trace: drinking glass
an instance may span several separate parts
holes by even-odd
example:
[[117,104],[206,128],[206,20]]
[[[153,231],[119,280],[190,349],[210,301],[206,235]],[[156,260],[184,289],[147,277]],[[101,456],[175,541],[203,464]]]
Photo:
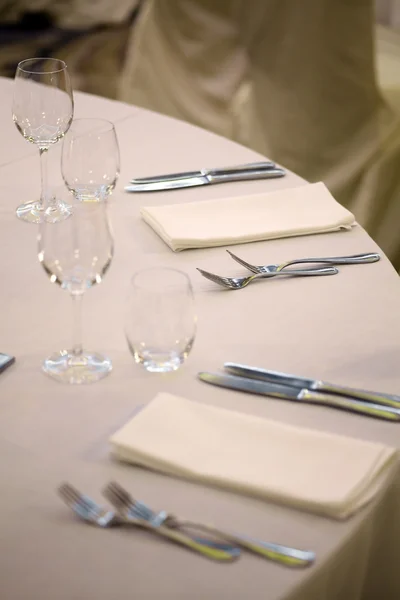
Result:
[[61,60],[50,58],[33,58],[22,61],[18,64],[15,75],[13,102],[12,110],[14,122],[19,132],[30,142],[38,146],[40,155],[41,171],[41,196],[40,201],[33,201],[20,205],[16,212],[18,218],[33,223],[39,223],[43,217],[50,221],[55,222],[70,215],[70,206],[52,197],[49,192],[47,173],[47,155],[49,148],[63,137],[69,128],[73,117],[73,98],[71,85],[66,64]]
[[78,198],[85,201],[97,201],[106,199],[114,188],[119,175],[120,165],[119,147],[114,125],[105,119],[85,118],[74,120],[63,142],[62,157],[62,174],[65,182],[70,191]]
[[78,201],[71,196],[72,215],[67,219],[53,223],[43,219],[39,226],[39,238],[38,242],[39,260],[52,283],[57,283],[71,294],[73,306],[73,341],[71,349],[57,352],[44,360],[42,368],[46,374],[61,382],[78,384],[94,382],[106,376],[112,369],[111,360],[97,353],[83,350],[81,338],[81,305],[85,290],[101,282],[111,263],[113,255],[113,240],[108,219],[106,202],[91,203]]
[[150,268],[137,272],[132,278],[127,310],[125,331],[129,348],[136,362],[143,365],[149,372],[166,372],[178,369],[187,357],[193,345],[196,331],[196,318],[193,291],[189,277],[184,273],[178,270],[170,268]]

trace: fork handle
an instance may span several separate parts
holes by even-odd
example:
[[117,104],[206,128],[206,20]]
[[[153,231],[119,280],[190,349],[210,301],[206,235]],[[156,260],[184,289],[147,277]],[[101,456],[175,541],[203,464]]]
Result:
[[238,556],[226,550],[197,541],[182,532],[172,530],[164,526],[154,528],[154,533],[170,540],[178,544],[196,552],[210,559],[218,561],[232,562],[238,558]]
[[212,544],[207,540],[198,541],[181,531],[169,528],[163,525],[155,527],[152,524],[145,520],[124,517],[124,522],[146,529],[159,536],[167,539],[175,543],[200,554],[209,559],[221,562],[232,562],[239,558],[240,552],[232,552],[234,548],[225,547]]
[[215,527],[185,520],[179,520],[174,517],[167,517],[166,526],[183,531],[186,529],[198,531],[202,533],[212,534],[225,539],[229,543],[231,543],[269,560],[283,564],[290,567],[305,567],[311,565],[315,559],[315,553],[313,552],[255,539],[245,536],[230,533],[220,530]]
[[361,254],[351,255],[350,256],[318,258],[307,258],[288,261],[279,266],[279,271],[285,268],[290,265],[308,263],[317,263],[337,265],[356,264],[363,264],[376,262],[380,260],[380,255],[377,253],[365,253]]
[[251,276],[250,275],[251,281],[255,279],[262,278],[271,278],[279,276],[316,276],[333,275],[338,273],[338,269],[331,267],[320,267],[322,268],[304,269],[289,269],[284,271],[278,270],[274,272],[266,273],[258,273]]

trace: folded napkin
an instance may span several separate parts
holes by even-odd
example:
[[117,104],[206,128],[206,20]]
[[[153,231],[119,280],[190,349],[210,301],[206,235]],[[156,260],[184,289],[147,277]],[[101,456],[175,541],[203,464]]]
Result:
[[334,199],[324,184],[322,182],[261,194],[196,202],[149,207],[142,207],[141,216],[174,251],[186,249],[228,245],[263,240],[336,231],[342,229],[348,229],[355,224],[354,216]]
[[160,393],[130,421],[111,437],[112,454],[119,459],[168,474],[191,479],[339,519],[346,518],[370,501],[377,492],[396,456],[396,450],[382,445],[331,434],[300,428],[261,418],[194,402],[165,393]]

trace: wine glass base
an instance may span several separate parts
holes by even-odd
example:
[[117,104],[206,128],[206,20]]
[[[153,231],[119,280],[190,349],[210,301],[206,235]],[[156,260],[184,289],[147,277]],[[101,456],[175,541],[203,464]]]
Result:
[[72,213],[72,209],[70,205],[60,200],[58,200],[54,205],[52,204],[44,211],[40,202],[36,201],[25,203],[17,207],[16,212],[17,218],[30,223],[41,223],[44,217],[47,222],[53,223],[61,221],[69,217]]
[[84,384],[93,383],[107,376],[112,371],[112,364],[110,359],[97,353],[86,351],[79,355],[75,355],[70,351],[65,350],[55,353],[43,361],[42,369],[47,375],[56,380],[63,383],[76,384]]

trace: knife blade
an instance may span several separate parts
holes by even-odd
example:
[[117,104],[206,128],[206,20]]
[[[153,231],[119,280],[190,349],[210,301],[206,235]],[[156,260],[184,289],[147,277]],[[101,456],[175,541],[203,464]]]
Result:
[[352,412],[363,415],[382,419],[394,422],[400,421],[400,410],[393,408],[336,395],[309,390],[305,388],[299,389],[289,385],[278,384],[259,380],[232,375],[204,372],[198,373],[199,379],[207,383],[218,386],[239,391],[282,399],[326,406]]
[[298,389],[306,388],[309,390],[324,392],[382,405],[400,409],[400,396],[341,386],[322,381],[273,371],[234,363],[224,363],[224,369],[230,373],[237,375],[269,382],[292,386]]
[[265,166],[269,163],[263,163],[264,166],[258,167],[251,166],[209,170],[205,169],[200,171],[187,173],[166,175],[167,176],[157,176],[153,178],[135,179],[130,182],[124,189],[129,192],[146,192],[185,188],[212,184],[239,181],[265,179],[282,177],[286,174],[285,170],[279,167],[271,166]]

